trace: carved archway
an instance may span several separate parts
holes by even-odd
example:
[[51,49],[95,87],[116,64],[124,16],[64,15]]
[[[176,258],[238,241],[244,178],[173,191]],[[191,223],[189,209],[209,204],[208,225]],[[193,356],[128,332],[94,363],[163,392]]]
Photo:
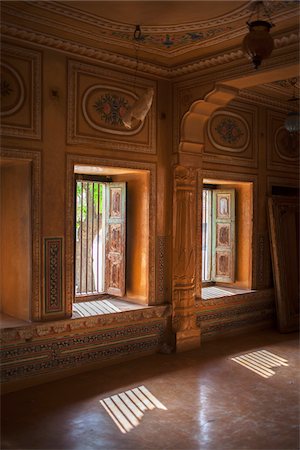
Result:
[[196,286],[196,261],[195,250],[197,246],[196,240],[198,235],[197,224],[197,171],[202,168],[202,158],[205,136],[205,124],[216,110],[223,108],[236,97],[241,89],[249,88],[257,85],[292,77],[297,76],[299,68],[297,63],[278,69],[271,68],[245,76],[215,84],[214,90],[207,94],[204,99],[194,101],[186,114],[182,117],[180,127],[180,141],[177,156],[177,163],[174,168],[173,183],[173,252],[172,289],[173,311],[173,328],[176,338],[176,351],[182,351],[200,346],[200,330],[196,324],[196,310],[195,306]]

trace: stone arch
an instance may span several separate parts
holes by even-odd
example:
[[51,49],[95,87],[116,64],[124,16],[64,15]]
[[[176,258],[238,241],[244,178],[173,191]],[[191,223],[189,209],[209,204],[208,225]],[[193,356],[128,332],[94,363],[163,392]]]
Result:
[[197,170],[202,169],[202,160],[205,132],[205,124],[216,110],[223,108],[238,95],[240,90],[262,84],[298,76],[298,64],[296,63],[279,69],[272,67],[254,73],[249,71],[247,75],[219,83],[216,83],[215,88],[202,99],[194,101],[181,119],[179,147],[173,174],[173,251],[172,258],[173,262],[172,273],[172,325],[175,336],[176,351],[181,351],[199,347],[201,331],[196,320],[195,304],[196,290],[196,280],[195,276],[197,263],[195,252],[197,244]]
[[225,106],[238,95],[240,90],[275,81],[294,77],[299,75],[299,64],[295,63],[279,69],[269,68],[266,70],[253,73],[249,75],[229,80],[225,80],[220,83],[216,83],[214,90],[208,93],[204,99],[194,101],[191,105],[188,112],[181,118],[179,152],[184,151],[201,152],[204,144],[204,131],[206,122],[216,110]]

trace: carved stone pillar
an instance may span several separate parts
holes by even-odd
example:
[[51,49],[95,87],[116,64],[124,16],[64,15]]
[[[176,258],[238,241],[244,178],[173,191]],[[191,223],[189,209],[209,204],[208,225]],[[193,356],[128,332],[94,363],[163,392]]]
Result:
[[173,309],[172,324],[176,339],[176,351],[183,351],[200,346],[200,330],[196,325],[195,302],[195,276],[196,254],[196,169],[177,165],[174,170],[173,217],[173,274],[172,287]]

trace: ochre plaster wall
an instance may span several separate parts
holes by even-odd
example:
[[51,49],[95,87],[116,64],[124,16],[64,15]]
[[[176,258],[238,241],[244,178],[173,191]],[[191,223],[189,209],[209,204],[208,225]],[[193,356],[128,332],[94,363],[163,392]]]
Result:
[[17,318],[26,320],[30,319],[31,285],[31,248],[32,244],[31,235],[31,168],[29,162],[8,162],[2,161],[0,168],[1,192],[1,222],[0,226],[1,234],[1,245],[0,249],[1,257],[1,312]]
[[[29,89],[27,100],[33,109],[36,99],[40,98],[41,114],[35,119],[41,123],[41,133],[33,131],[26,140],[6,129],[2,144],[8,148],[29,149],[40,153],[42,162],[40,191],[42,216],[40,243],[44,238],[62,237],[62,256],[63,294],[68,290],[65,284],[66,269],[72,270],[72,258],[66,248],[68,217],[68,203],[73,198],[67,183],[67,161],[69,156],[81,158],[97,158],[98,164],[110,160],[115,167],[151,165],[155,167],[156,178],[153,189],[155,206],[149,212],[145,192],[149,182],[147,174],[127,176],[129,196],[138,206],[138,210],[129,209],[129,235],[131,245],[128,256],[133,262],[133,271],[127,274],[128,295],[143,303],[149,288],[149,272],[155,285],[154,305],[170,302],[176,313],[172,315],[171,308],[159,307],[151,308],[140,316],[133,315],[124,320],[117,315],[115,321],[106,315],[104,325],[99,318],[87,320],[59,320],[50,324],[33,324],[18,331],[18,338],[11,332],[3,331],[8,359],[15,347],[28,351],[38,352],[40,338],[44,335],[51,362],[47,354],[41,366],[37,358],[31,368],[20,368],[15,372],[13,362],[5,373],[7,382],[22,380],[31,375],[37,377],[47,372],[57,374],[57,358],[54,346],[57,335],[61,337],[63,345],[68,345],[64,338],[72,336],[72,362],[61,355],[61,369],[80,363],[81,367],[89,363],[105,363],[107,351],[112,361],[118,360],[118,341],[120,332],[124,337],[121,352],[126,357],[157,350],[160,343],[164,341],[168,318],[174,321],[173,334],[178,333],[178,343],[185,341],[181,348],[189,348],[189,331],[195,347],[200,345],[200,328],[207,326],[207,333],[217,335],[236,327],[240,330],[261,322],[261,312],[265,309],[264,326],[271,323],[273,311],[273,290],[262,290],[272,286],[266,214],[267,187],[278,179],[281,185],[298,185],[296,165],[278,156],[274,144],[274,123],[280,119],[284,120],[285,113],[272,107],[240,100],[223,108],[241,115],[248,123],[251,135],[250,142],[244,153],[235,154],[218,150],[208,143],[205,129],[202,125],[214,110],[209,103],[205,103],[207,118],[197,113],[197,102],[205,97],[226,74],[226,67],[213,67],[209,74],[200,72],[182,81],[163,80],[149,76],[137,77],[138,93],[148,86],[155,87],[155,99],[142,134],[129,137],[90,130],[85,135],[86,123],[81,128],[83,91],[92,83],[100,83],[104,73],[107,81],[111,76],[113,85],[129,89],[134,80],[134,74],[120,66],[114,67],[75,57],[70,58],[67,54],[23,43],[28,50],[33,50],[40,56],[41,66],[40,86],[37,82]],[[245,211],[246,204],[238,204],[243,221],[238,223],[238,247],[240,255],[248,254],[250,241],[244,242],[253,225],[252,263],[245,261],[237,275],[240,288],[247,285],[252,270],[252,286],[260,291],[254,294],[211,304],[201,302],[195,305],[195,275],[201,264],[189,265],[190,284],[178,286],[178,292],[172,292],[172,268],[174,231],[180,224],[173,227],[173,200],[180,202],[190,198],[189,223],[183,223],[182,229],[193,229],[192,238],[201,239],[199,226],[196,233],[197,211],[196,200],[201,194],[196,177],[224,180],[224,172],[227,180],[232,180],[241,194],[238,198],[251,202],[249,189],[238,181],[253,182],[253,224],[251,215]],[[26,239],[22,273],[22,297],[25,301],[25,319],[30,305],[30,273],[23,269],[30,268],[30,239]],[[26,237],[30,236],[30,175],[28,167],[18,182],[27,199],[19,208],[26,211]],[[192,113],[196,120],[191,127],[182,125],[182,118],[193,104]],[[82,347],[80,338],[93,339],[95,334],[97,343],[105,344],[103,352],[92,344]],[[64,319],[71,315],[71,294],[68,305],[54,319]],[[147,249],[141,250],[147,240],[155,256],[154,263],[147,262]],[[41,278],[44,287],[44,269],[46,263],[41,250]],[[103,327],[109,329],[113,336],[97,337]],[[186,240],[178,231],[178,241],[184,253]],[[223,97],[228,101],[237,94],[225,90]],[[152,339],[152,327],[157,318],[159,323]],[[32,90],[38,91],[41,85],[41,96],[31,96]],[[16,283],[8,301],[16,297]],[[26,340],[33,338],[29,351],[25,345]],[[178,196],[173,196],[174,183],[178,189]],[[195,249],[195,242],[188,241],[190,248]],[[154,221],[155,226],[151,234],[149,225]],[[182,265],[189,263],[188,254]],[[77,76],[85,79],[77,84]],[[46,302],[43,288],[42,302]],[[10,62],[19,57],[12,55]],[[25,73],[24,82],[30,78]],[[128,344],[133,336],[136,341]],[[53,318],[44,316],[45,321]]]

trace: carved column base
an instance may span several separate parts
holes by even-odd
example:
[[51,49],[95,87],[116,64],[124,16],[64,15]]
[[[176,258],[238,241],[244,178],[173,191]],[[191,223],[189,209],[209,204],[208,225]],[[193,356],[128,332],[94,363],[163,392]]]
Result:
[[177,331],[175,335],[176,343],[176,352],[181,352],[193,349],[199,348],[200,346],[200,340],[201,332],[199,328],[194,329],[190,330]]

